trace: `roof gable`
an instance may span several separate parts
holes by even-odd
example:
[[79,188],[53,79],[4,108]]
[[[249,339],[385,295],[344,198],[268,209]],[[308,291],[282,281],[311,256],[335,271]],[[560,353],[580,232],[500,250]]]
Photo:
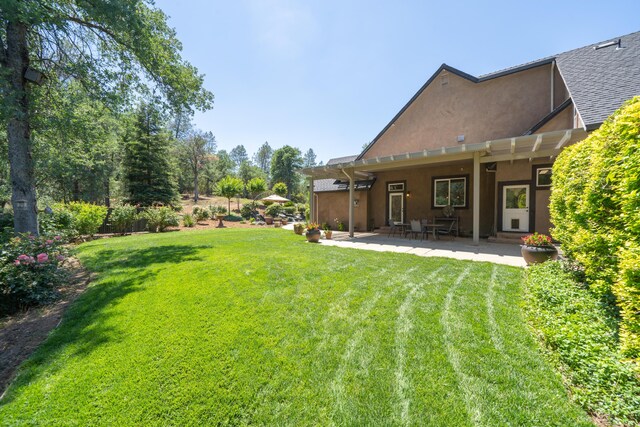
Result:
[[[356,160],[362,159],[369,150],[374,145],[420,96],[442,71],[447,71],[471,82],[479,83],[555,62],[587,130],[597,127],[625,101],[640,93],[640,31],[624,36],[620,37],[622,49],[611,47],[593,49],[600,44],[588,46],[476,77],[443,63],[426,82],[358,156]],[[563,103],[547,117],[540,119],[543,123],[568,106]]]
[[359,161],[366,153],[380,138],[430,85],[442,71],[447,71],[473,83],[478,83],[526,70],[551,63],[554,58],[545,58],[540,60],[534,61],[514,67],[498,71],[478,77],[471,75],[444,63],[437,69],[425,83],[382,130],[367,146],[357,157]]

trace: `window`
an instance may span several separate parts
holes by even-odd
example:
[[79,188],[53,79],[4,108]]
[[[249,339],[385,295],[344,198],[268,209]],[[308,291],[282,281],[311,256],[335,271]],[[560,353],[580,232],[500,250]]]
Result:
[[449,205],[456,207],[466,207],[466,177],[457,177],[455,178],[450,178],[434,179],[434,207],[443,207]]
[[539,187],[551,187],[552,168],[538,168],[536,171],[536,186]]
[[404,183],[391,183],[389,184],[388,185],[388,191],[391,192],[397,192],[404,191]]

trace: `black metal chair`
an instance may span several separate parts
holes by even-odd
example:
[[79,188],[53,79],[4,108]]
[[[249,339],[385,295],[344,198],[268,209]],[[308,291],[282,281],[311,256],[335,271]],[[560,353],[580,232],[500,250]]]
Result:
[[454,229],[456,224],[452,220],[448,228],[440,228],[436,230],[438,236],[444,236],[442,235],[450,236],[452,241],[453,240],[455,239],[455,231]]
[[395,236],[396,231],[401,232],[400,227],[399,227],[392,221],[390,221],[390,225],[389,230],[388,237]]
[[411,239],[415,236],[421,235],[421,239],[424,239],[425,232],[419,220],[411,220],[410,223],[410,229],[409,229],[405,231],[405,235],[411,235]]

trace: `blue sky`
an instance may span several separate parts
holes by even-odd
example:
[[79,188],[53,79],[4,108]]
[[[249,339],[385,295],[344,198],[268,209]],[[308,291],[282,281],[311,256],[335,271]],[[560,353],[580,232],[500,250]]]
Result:
[[274,148],[289,144],[305,151],[311,147],[321,160],[359,153],[363,145],[373,139],[443,62],[476,76],[640,30],[640,1],[506,1],[502,2],[404,1],[348,1],[241,0],[233,1],[203,0],[156,0],[156,6],[165,12],[183,44],[183,56],[205,75],[205,86],[216,96],[214,110],[195,115],[195,125],[216,135],[219,149],[228,149],[243,144],[251,156],[265,140]]

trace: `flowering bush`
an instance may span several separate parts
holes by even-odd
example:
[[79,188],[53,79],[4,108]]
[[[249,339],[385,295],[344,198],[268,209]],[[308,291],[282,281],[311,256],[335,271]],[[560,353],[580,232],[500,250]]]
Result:
[[64,271],[59,267],[67,256],[67,250],[62,246],[64,242],[60,236],[51,237],[36,237],[28,234],[12,238],[0,247],[0,315],[8,314],[19,309],[48,302],[55,298],[57,289],[62,283],[65,278]]
[[344,231],[345,229],[344,223],[338,218],[335,218],[334,222],[337,224],[337,230],[340,231]]
[[522,237],[523,244],[527,246],[546,247],[552,247],[553,245],[550,237],[546,235],[535,232],[533,234]]
[[320,229],[318,224],[314,222],[310,222],[305,225],[307,232],[319,231]]

